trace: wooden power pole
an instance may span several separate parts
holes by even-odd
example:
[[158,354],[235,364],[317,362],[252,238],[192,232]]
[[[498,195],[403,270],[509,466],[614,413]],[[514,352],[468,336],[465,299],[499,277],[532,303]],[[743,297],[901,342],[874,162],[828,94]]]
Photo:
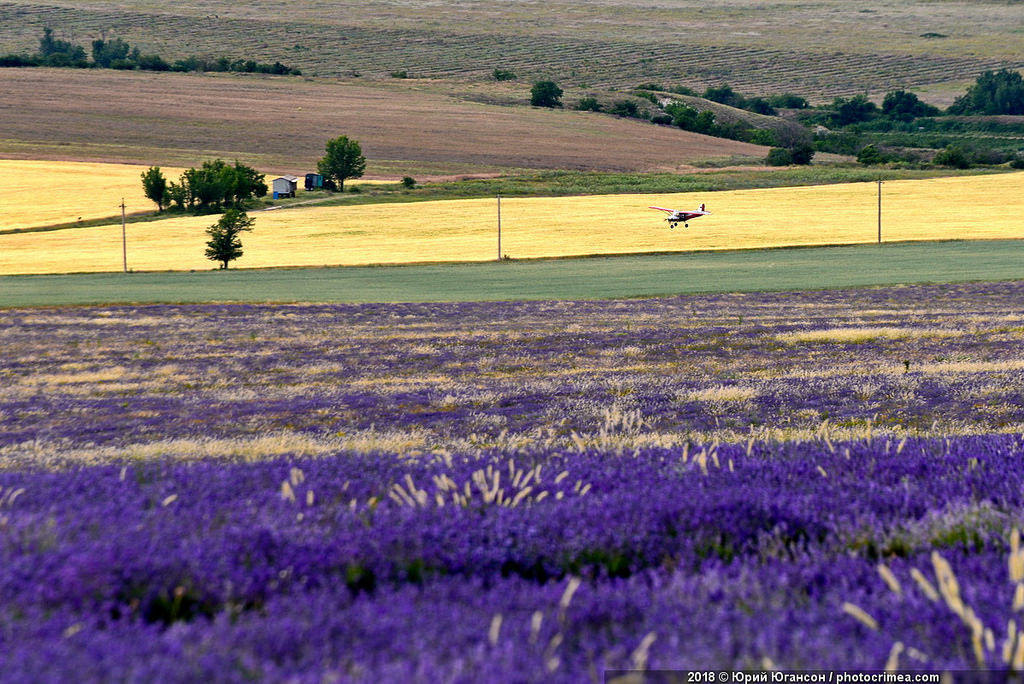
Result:
[[128,271],[127,267],[126,244],[126,219],[124,198],[122,198],[122,202],[120,206],[122,210],[122,242],[123,264],[123,269],[126,274]]
[[883,181],[881,179],[877,181],[878,185],[877,204],[878,207],[877,212],[877,218],[878,244],[880,245],[882,241],[882,185]]

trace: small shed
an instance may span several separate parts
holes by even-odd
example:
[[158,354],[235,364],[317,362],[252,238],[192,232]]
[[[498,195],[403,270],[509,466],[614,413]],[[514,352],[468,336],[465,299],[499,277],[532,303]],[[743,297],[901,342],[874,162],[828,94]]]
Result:
[[295,197],[297,190],[297,185],[298,177],[291,175],[285,175],[273,179],[272,183],[273,197],[275,199],[282,197]]
[[305,176],[305,190],[309,191],[323,188],[323,175],[316,173],[307,173]]

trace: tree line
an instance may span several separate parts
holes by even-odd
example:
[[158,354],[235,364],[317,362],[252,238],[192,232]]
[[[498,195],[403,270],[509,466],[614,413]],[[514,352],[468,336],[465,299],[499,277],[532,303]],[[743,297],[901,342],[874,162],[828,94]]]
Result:
[[156,204],[159,212],[168,208],[193,211],[197,213],[207,213],[219,211],[226,207],[240,208],[249,200],[265,196],[268,190],[263,174],[248,166],[236,162],[231,166],[222,159],[204,162],[199,168],[190,168],[183,172],[177,182],[168,182],[159,167],[151,167],[141,175],[145,196]]
[[[707,88],[702,93],[684,86],[667,87],[654,83],[643,84],[632,91],[633,99],[620,99],[608,105],[591,96],[580,98],[575,109],[644,119],[656,124],[671,125],[693,132],[773,147],[765,162],[770,165],[809,164],[816,151],[856,155],[862,164],[875,164],[896,161],[921,161],[915,153],[907,151],[905,160],[898,152],[884,150],[862,134],[868,132],[902,131],[922,139],[926,133],[940,127],[932,124],[941,115],[980,116],[1024,114],[1024,79],[1019,71],[1003,69],[986,71],[945,111],[922,101],[912,92],[902,89],[886,92],[880,107],[864,95],[835,98],[828,104],[813,108],[805,97],[791,93],[760,97],[746,97],[725,84]],[[809,129],[801,135],[786,135],[784,131],[755,127],[742,121],[720,122],[713,111],[682,102],[665,102],[656,94],[666,92],[697,97],[767,116],[777,116],[779,108],[789,110],[807,128],[824,127],[830,130],[812,136]],[[931,160],[935,164],[965,168],[975,163],[1002,163],[1008,160],[1016,168],[1024,168],[1024,151],[991,149],[969,150],[962,145],[942,143],[944,147]],[[563,90],[552,81],[538,81],[531,88],[531,106],[562,107]],[[973,122],[966,126],[971,131],[984,129],[985,123]],[[642,99],[651,102],[656,108],[643,107]],[[947,124],[940,128],[952,130]]]
[[211,58],[192,56],[170,62],[156,54],[143,54],[138,48],[119,38],[98,38],[91,42],[91,60],[84,47],[55,36],[53,30],[47,26],[40,40],[38,52],[31,54],[11,54],[0,56],[0,67],[31,67],[36,66],[161,71],[192,72],[221,72],[262,73],[284,75],[301,75],[301,71],[278,62],[268,64],[249,59]]

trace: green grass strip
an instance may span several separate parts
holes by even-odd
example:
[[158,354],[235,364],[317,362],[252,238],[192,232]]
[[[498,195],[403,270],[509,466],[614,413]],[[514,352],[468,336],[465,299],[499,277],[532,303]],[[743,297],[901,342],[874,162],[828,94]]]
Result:
[[169,302],[401,302],[624,298],[699,293],[821,289],[901,284],[1024,279],[1024,241],[982,241],[915,242],[872,245],[613,256],[500,262],[366,267],[292,268],[256,270],[234,269],[225,271],[80,274],[0,277],[0,307]]

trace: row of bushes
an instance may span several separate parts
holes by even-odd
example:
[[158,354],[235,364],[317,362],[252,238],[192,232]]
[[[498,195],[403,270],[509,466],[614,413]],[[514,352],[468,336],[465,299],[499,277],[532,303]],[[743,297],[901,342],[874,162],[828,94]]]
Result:
[[231,166],[221,159],[204,162],[200,168],[190,168],[182,173],[177,183],[167,181],[159,167],[151,167],[141,175],[144,193],[161,211],[166,207],[203,213],[216,212],[227,206],[240,208],[251,199],[265,196],[268,191],[264,175],[253,168],[236,162]]
[[120,38],[92,40],[92,60],[88,58],[84,47],[55,37],[51,28],[45,28],[38,52],[34,54],[11,54],[0,56],[0,67],[34,67],[39,66],[85,68],[106,68],[128,70],[195,72],[222,72],[263,73],[285,75],[301,75],[301,71],[278,62],[268,64],[249,59],[209,58],[194,56],[170,62],[155,54],[144,54]]

